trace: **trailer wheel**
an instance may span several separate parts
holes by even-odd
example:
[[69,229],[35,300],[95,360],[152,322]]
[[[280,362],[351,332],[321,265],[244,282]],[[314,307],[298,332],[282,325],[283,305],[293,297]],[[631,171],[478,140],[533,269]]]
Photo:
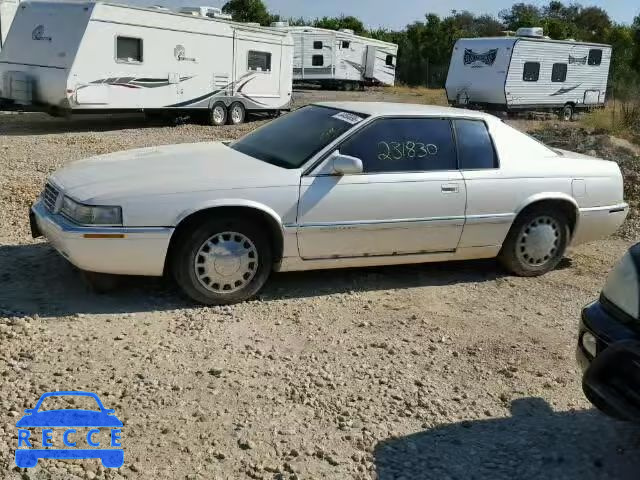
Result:
[[226,107],[223,103],[219,102],[212,106],[209,112],[209,124],[213,126],[221,126],[226,124],[228,116],[228,112]]
[[234,125],[238,125],[244,123],[246,115],[246,111],[244,105],[239,102],[235,102],[230,106],[229,111],[229,120],[230,124]]
[[574,118],[574,109],[573,105],[569,104],[566,104],[562,110],[561,109],[560,118],[564,121],[572,121]]

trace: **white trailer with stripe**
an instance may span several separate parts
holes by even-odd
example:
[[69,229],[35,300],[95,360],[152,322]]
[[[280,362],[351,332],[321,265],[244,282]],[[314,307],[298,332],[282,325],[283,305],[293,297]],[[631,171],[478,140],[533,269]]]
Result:
[[541,28],[519,30],[516,37],[461,39],[455,44],[446,85],[448,100],[451,105],[506,111],[559,111],[564,119],[571,119],[576,110],[600,107],[605,105],[612,50],[609,45],[580,42],[570,40],[560,41],[544,38]]
[[341,30],[337,31],[311,27],[291,27],[275,22],[272,26],[291,32],[295,47],[294,51],[293,78],[295,83],[313,83],[328,87],[350,89],[367,85],[378,85],[393,86],[395,82],[398,45],[356,35],[350,30]]
[[249,111],[276,112],[289,109],[292,91],[293,40],[287,32],[272,28],[249,26],[212,15],[206,16],[191,12],[184,13],[104,3],[52,2],[25,2],[20,5],[4,48],[0,53],[0,98],[22,108],[42,110],[55,114],[141,111],[154,114],[160,113],[181,114],[206,113],[212,124],[241,123]]

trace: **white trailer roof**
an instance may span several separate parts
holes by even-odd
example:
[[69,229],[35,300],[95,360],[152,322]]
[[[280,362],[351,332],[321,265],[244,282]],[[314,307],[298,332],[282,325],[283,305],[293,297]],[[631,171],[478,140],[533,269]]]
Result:
[[392,43],[368,37],[359,36],[354,33],[347,32],[340,30],[334,30],[308,26],[291,26],[287,27],[273,27],[283,31],[287,31],[293,33],[317,33],[330,34],[346,38],[355,38],[371,44],[377,44],[386,46],[397,47],[397,45]]
[[570,40],[557,40],[546,38],[529,37],[519,36],[512,36],[510,37],[488,37],[466,38],[462,38],[458,40],[471,42],[476,41],[496,41],[494,42],[502,41],[506,43],[513,43],[516,41],[529,41],[543,43],[555,43],[559,44],[582,45],[586,45],[604,47],[611,47],[610,45],[592,42],[586,42]]
[[40,1],[38,0],[31,3],[47,3],[55,5],[65,4],[76,5],[86,5],[87,7],[98,6],[107,6],[148,12],[156,14],[184,17],[197,20],[230,24],[235,28],[250,31],[254,31],[272,34],[278,36],[285,36],[289,34],[286,30],[260,26],[256,26],[217,17],[198,16],[187,13],[182,13],[171,10],[167,10],[150,7],[142,7],[112,2],[92,1],[87,2],[69,1]]

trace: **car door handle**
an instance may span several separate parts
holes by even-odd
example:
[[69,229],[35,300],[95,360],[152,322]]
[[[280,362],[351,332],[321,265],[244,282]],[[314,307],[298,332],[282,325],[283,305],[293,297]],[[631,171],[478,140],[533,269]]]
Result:
[[441,192],[447,194],[459,193],[459,185],[457,184],[442,184],[441,187]]

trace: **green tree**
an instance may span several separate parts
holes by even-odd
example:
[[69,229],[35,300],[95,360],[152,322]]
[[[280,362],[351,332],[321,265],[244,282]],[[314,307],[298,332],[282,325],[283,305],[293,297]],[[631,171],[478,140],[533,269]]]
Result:
[[542,25],[542,12],[537,6],[523,3],[517,3],[512,6],[511,9],[501,11],[499,14],[500,18],[504,21],[506,27],[510,30],[514,31],[522,27],[534,27]]
[[581,9],[575,19],[575,22],[579,32],[580,40],[587,41],[603,41],[607,36],[612,26],[611,20],[608,14],[602,9],[598,7],[589,7]]
[[322,28],[333,30],[348,29],[353,30],[356,35],[367,35],[368,33],[362,21],[352,16],[342,16],[338,17],[324,17],[320,19],[316,19],[313,23],[313,27]]
[[232,15],[233,20],[240,22],[256,22],[262,25],[269,25],[274,19],[274,17],[270,15],[265,5],[262,0],[229,0],[223,7],[222,9],[224,13],[228,13]]

